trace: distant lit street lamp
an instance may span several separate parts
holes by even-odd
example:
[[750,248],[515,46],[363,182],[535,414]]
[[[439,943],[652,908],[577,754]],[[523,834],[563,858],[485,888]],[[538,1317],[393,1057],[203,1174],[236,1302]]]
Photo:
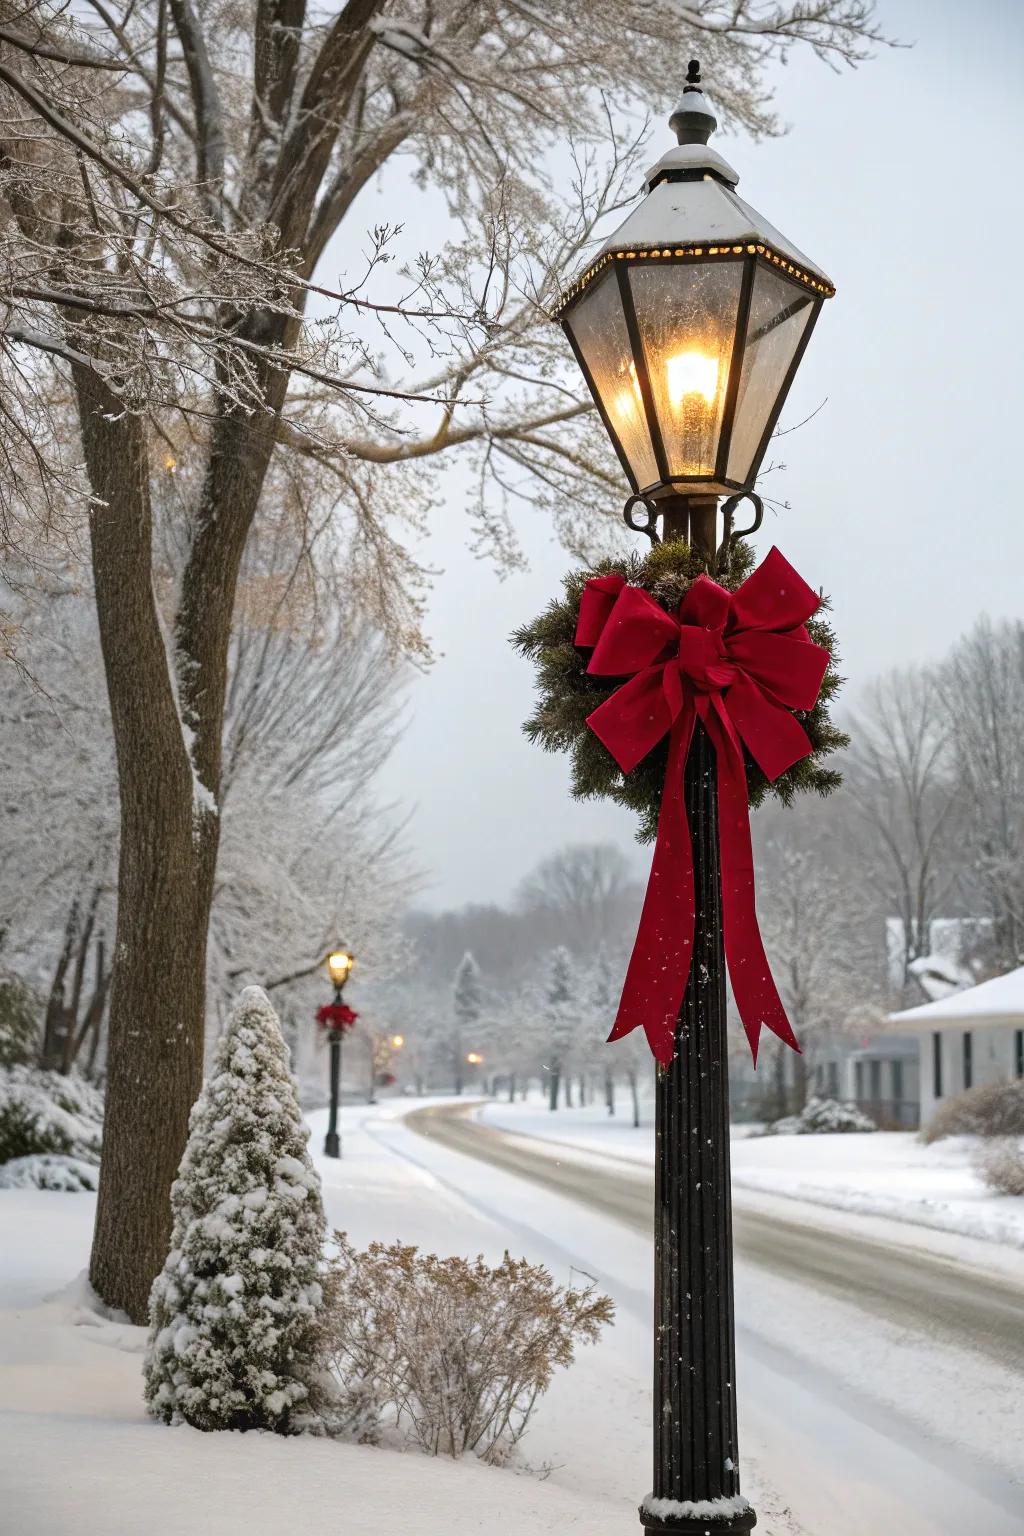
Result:
[[325,1140],[325,1155],[334,1158],[341,1157],[341,1141],[338,1129],[338,1115],[341,1079],[341,1045],[344,1032],[354,1024],[357,1014],[343,1003],[343,992],[355,963],[355,957],[345,949],[339,948],[329,953],[326,963],[329,976],[334,988],[334,1002],[320,1009],[317,1018],[328,1030],[330,1053],[330,1105],[328,1129]]
[[[736,194],[737,174],[707,142],[717,125],[691,62],[681,103],[669,120],[679,142],[648,172],[648,192],[567,293],[557,312],[633,492],[623,512],[628,525],[658,542],[657,517],[665,540],[684,539],[702,553],[712,576],[731,547],[733,511],[744,497],[755,507],[751,533],[760,525],[763,508],[752,487],[818,314],[834,290],[826,275]],[[696,924],[690,976],[676,1031],[674,1060],[656,1073],[654,1485],[639,1514],[647,1532],[724,1536],[751,1531],[757,1516],[740,1494],[736,1415],[725,976],[715,751],[699,723],[685,765],[684,794],[693,847]],[[718,498],[725,500],[719,545]]]

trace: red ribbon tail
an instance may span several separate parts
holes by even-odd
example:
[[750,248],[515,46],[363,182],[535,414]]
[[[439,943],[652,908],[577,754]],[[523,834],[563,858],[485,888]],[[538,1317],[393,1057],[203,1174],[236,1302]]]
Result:
[[757,922],[746,772],[742,752],[729,724],[716,710],[709,710],[707,723],[716,751],[719,804],[719,840],[725,958],[735,1000],[756,1067],[761,1027],[765,1027],[796,1052],[801,1051],[772,976]]
[[639,1026],[644,1028],[653,1056],[666,1066],[674,1056],[677,1020],[689,977],[693,947],[695,910],[692,847],[683,791],[683,773],[694,729],[695,716],[692,703],[687,701],[670,734],[668,760],[655,847],[642,913],[610,1041],[621,1038]]

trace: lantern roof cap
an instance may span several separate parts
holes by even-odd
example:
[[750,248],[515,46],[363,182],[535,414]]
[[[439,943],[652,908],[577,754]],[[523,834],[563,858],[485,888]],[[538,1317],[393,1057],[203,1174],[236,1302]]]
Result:
[[708,145],[687,143],[673,146],[646,172],[649,191],[660,181],[681,174],[707,172],[733,187],[739,182],[738,174],[724,156]]
[[596,259],[622,252],[642,252],[659,248],[763,245],[800,269],[802,273],[832,289],[833,285],[825,272],[759,213],[739,197],[734,189],[710,174],[699,180],[662,180],[653,187],[604,244]]

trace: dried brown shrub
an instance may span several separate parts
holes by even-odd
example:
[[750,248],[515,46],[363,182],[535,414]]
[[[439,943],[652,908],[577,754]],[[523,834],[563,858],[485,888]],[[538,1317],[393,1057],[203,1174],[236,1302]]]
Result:
[[590,1286],[580,1289],[559,1287],[545,1267],[506,1256],[493,1268],[482,1260],[421,1254],[414,1246],[373,1244],[364,1253],[354,1248],[344,1234],[337,1234],[338,1250],[329,1284],[325,1347],[340,1386],[338,1409],[343,1428],[375,1440],[389,1419],[429,1454],[457,1457],[468,1451],[492,1463],[504,1460],[523,1434],[535,1404],[551,1382],[556,1368],[571,1365],[578,1345],[595,1341],[614,1313],[613,1301]]
[[1016,1138],[1009,1137],[998,1141],[984,1150],[976,1165],[979,1175],[987,1186],[996,1193],[1011,1196],[1024,1196],[1024,1147]]
[[1024,1136],[1024,1080],[1018,1079],[979,1085],[948,1100],[939,1107],[929,1125],[922,1130],[920,1139],[929,1144],[949,1136],[974,1135],[985,1137]]

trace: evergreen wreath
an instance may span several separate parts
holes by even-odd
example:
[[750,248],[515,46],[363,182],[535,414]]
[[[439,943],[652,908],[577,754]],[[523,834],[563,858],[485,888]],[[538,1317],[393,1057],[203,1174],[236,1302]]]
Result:
[[[538,700],[523,728],[526,735],[546,750],[571,752],[572,794],[577,799],[606,798],[639,813],[638,841],[649,842],[655,838],[668,757],[667,735],[628,776],[623,774],[610,754],[586,724],[587,716],[615,692],[622,680],[595,679],[585,673],[590,652],[577,648],[574,641],[582,591],[590,577],[618,572],[627,582],[645,588],[665,610],[673,614],[693,581],[707,570],[705,556],[680,539],[654,546],[646,557],[635,553],[623,560],[604,559],[591,570],[575,570],[564,579],[564,596],[511,636],[515,649],[536,665]],[[814,709],[797,713],[812,745],[811,755],[799,761],[772,783],[745,751],[750,807],[756,807],[770,791],[787,806],[801,790],[827,795],[841,784],[841,774],[823,761],[850,740],[831,720],[830,705],[843,681],[837,670],[836,637],[824,614],[829,604],[823,596],[821,609],[805,626],[811,640],[829,650],[831,659]],[[732,547],[728,573],[715,576],[720,585],[734,591],[755,566],[754,552],[740,541]]]

